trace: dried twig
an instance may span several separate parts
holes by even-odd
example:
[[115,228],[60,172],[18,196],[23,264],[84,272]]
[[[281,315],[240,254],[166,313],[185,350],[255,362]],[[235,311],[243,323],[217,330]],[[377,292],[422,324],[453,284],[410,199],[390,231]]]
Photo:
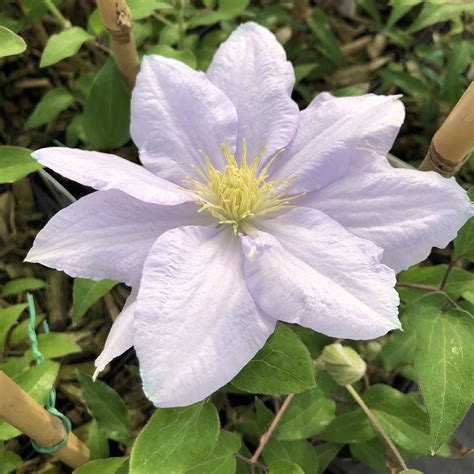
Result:
[[281,407],[276,414],[272,422],[267,430],[262,436],[258,447],[251,459],[251,465],[255,466],[262,452],[272,435],[287,408],[294,396],[294,394],[289,394],[286,398]]

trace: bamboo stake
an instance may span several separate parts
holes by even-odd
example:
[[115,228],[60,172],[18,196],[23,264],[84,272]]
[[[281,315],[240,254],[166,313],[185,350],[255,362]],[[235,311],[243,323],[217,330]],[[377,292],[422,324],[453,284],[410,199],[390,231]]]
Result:
[[474,149],[474,81],[470,85],[433,138],[430,147],[426,156],[418,169],[422,171],[435,171],[446,177],[451,177],[459,170]]
[[[2,371],[0,371],[0,417],[35,441],[36,444],[42,447],[50,447],[60,442],[65,437],[65,429],[60,419],[52,415],[25,392]],[[67,444],[62,448],[53,454],[57,458],[73,469],[86,463],[91,459],[88,447],[77,438],[74,434],[70,433]]]
[[109,34],[112,49],[117,66],[129,91],[133,89],[139,68],[139,59],[132,31],[132,22],[130,10],[127,5],[126,0],[97,0],[97,5],[99,9],[102,21]]

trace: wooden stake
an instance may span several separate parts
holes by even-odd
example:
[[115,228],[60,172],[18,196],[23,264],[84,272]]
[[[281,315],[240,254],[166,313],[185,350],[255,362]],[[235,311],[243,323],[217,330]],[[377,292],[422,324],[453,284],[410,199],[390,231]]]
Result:
[[[51,447],[64,439],[65,431],[62,421],[51,414],[25,392],[2,371],[0,371],[0,417],[35,441],[38,446],[45,447]],[[57,458],[72,468],[76,468],[86,463],[91,459],[88,447],[77,438],[74,434],[70,433],[67,444],[62,448],[53,454]]]
[[139,70],[139,59],[132,31],[132,22],[130,10],[125,0],[97,0],[97,5],[99,9],[102,21],[109,34],[112,49],[117,66],[129,91],[131,92],[135,84],[136,77]]
[[461,167],[474,149],[474,81],[470,85],[433,138],[428,152],[418,169],[422,171],[436,171],[446,177],[453,176]]

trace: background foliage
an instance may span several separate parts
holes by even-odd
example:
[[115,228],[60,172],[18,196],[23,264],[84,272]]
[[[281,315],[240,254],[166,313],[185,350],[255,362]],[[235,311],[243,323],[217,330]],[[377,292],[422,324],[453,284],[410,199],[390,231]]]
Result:
[[[130,100],[111,56],[106,35],[93,0],[0,0],[0,266],[0,367],[41,404],[54,384],[58,391],[58,408],[70,418],[78,436],[88,443],[94,461],[74,471],[78,473],[248,473],[248,461],[282,404],[285,394],[295,394],[263,451],[255,472],[288,473],[350,472],[358,461],[380,473],[397,472],[396,461],[365,415],[343,387],[339,387],[319,365],[322,348],[333,341],[303,328],[280,324],[264,348],[234,380],[207,401],[186,408],[154,410],[143,394],[133,350],[114,361],[98,382],[92,384],[93,361],[102,348],[105,338],[127,295],[127,288],[112,281],[71,280],[61,273],[21,262],[36,233],[53,213],[91,190],[44,172],[30,157],[30,150],[52,145],[111,151],[135,162],[138,155],[128,135]],[[140,54],[159,54],[177,59],[196,69],[205,70],[218,46],[240,22],[253,19],[274,31],[295,67],[297,82],[294,97],[303,109],[319,91],[328,90],[339,96],[367,93],[402,94],[408,116],[392,152],[414,167],[423,158],[432,136],[474,76],[473,4],[468,2],[347,0],[338,2],[221,0],[185,1],[128,0],[134,20],[133,27]],[[403,331],[366,343],[344,341],[360,353],[368,365],[364,378],[354,386],[407,461],[428,455],[463,457],[470,451],[456,439],[455,431],[474,399],[474,278],[471,269],[474,258],[474,223],[468,222],[449,249],[434,250],[429,260],[398,275]],[[66,472],[53,458],[37,455],[24,435],[0,421],[0,472]],[[27,335],[28,319],[25,300],[26,291],[34,294],[38,312],[39,344],[47,362],[36,366]],[[474,161],[472,157],[459,174],[460,183],[468,189],[473,179]],[[52,332],[44,334],[39,326],[43,317],[48,319]]]

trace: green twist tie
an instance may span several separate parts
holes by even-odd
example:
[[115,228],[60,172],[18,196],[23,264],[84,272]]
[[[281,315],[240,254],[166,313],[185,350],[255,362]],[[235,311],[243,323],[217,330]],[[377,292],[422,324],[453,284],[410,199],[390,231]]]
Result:
[[[70,420],[63,414],[56,409],[56,392],[54,386],[48,395],[48,397],[45,408],[50,414],[59,418],[62,422],[66,433],[64,438],[53,446],[47,447],[40,447],[31,439],[31,443],[34,449],[41,454],[51,454],[56,452],[61,449],[67,444],[72,428]],[[28,335],[31,342],[31,349],[37,363],[40,364],[45,361],[44,357],[40,350],[36,330],[36,314],[33,296],[28,293],[27,298],[30,319],[30,323],[28,329]],[[42,327],[45,334],[49,334],[49,327],[46,320],[43,320]]]

